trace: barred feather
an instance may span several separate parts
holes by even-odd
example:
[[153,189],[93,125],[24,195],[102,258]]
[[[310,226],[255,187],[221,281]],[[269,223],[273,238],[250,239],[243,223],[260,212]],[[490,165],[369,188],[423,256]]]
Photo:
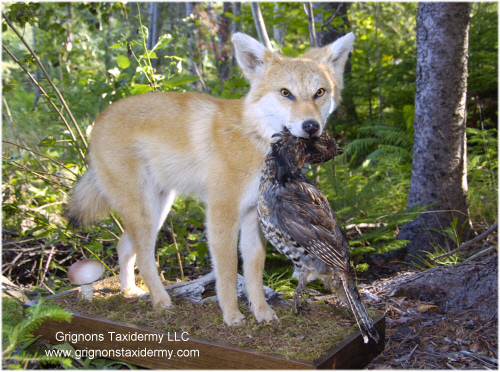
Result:
[[[325,152],[325,145],[328,141],[327,137],[307,140],[293,137],[288,131],[283,131],[276,139],[266,159],[266,164],[261,181],[258,208],[260,222],[264,235],[275,248],[292,260],[299,277],[299,284],[294,294],[294,306],[296,310],[299,295],[306,290],[307,281],[318,277],[330,286],[339,289],[341,296],[353,312],[365,342],[368,342],[368,336],[378,342],[379,336],[357,291],[349,270],[349,243],[346,235],[336,222],[336,218],[325,196],[299,171],[306,160],[315,161],[332,158],[338,150]],[[340,281],[340,285],[335,284]]]

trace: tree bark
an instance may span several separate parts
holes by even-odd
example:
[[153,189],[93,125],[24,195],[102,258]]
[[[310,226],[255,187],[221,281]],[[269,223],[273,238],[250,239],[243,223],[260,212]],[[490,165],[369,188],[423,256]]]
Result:
[[[318,10],[322,9],[325,11],[332,12],[330,16],[324,18],[324,13],[319,11],[315,15],[315,22],[321,22],[321,27],[317,33],[318,45],[320,47],[324,46],[333,42],[346,34],[346,32],[349,28],[349,22],[347,16],[348,8],[350,7],[350,3],[342,2],[313,2],[313,8]],[[343,24],[339,27],[333,26],[332,23],[335,18],[341,18]]]
[[196,26],[192,19],[191,20],[191,15],[195,15],[197,3],[195,2],[185,2],[185,14],[187,19],[186,23],[188,32],[188,38],[187,42],[188,46],[190,66],[190,75],[200,76],[200,79],[190,84],[199,92],[204,91],[204,79],[202,75],[201,70],[197,62],[200,60],[200,55],[196,48],[197,41],[195,36],[196,30]]
[[218,16],[217,23],[218,45],[217,62],[217,66],[219,73],[221,77],[221,81],[224,81],[228,79],[230,75],[230,57],[232,48],[229,43],[231,32],[231,20],[226,15],[226,13],[232,13],[233,11],[232,2],[223,2],[223,13]]
[[260,41],[264,46],[270,50],[272,50],[272,48],[263,17],[261,11],[260,6],[258,2],[252,2],[251,5],[252,12],[258,36]]
[[[318,47],[322,47],[333,42],[346,34],[350,27],[347,16],[350,4],[345,2],[314,2],[313,7],[316,11],[315,22],[321,22],[321,26],[317,32]],[[334,113],[331,117],[333,122],[335,117],[348,118],[359,124],[360,120],[357,114],[353,96],[349,89],[345,89],[342,98],[342,104]],[[347,88],[349,84],[351,71],[351,62],[349,58],[345,64],[344,75],[345,83]],[[332,23],[335,18],[342,18],[342,23],[341,27],[333,26]],[[325,12],[319,11],[321,9],[328,12],[325,18]],[[331,128],[335,133],[335,127]]]
[[[233,2],[233,13],[236,19],[238,19],[237,21],[233,21],[232,24],[232,33],[233,35],[241,30],[241,21],[239,18],[241,14],[241,3],[239,2]],[[234,48],[231,48],[232,52],[231,72],[230,75],[237,64],[236,56],[235,55]]]
[[457,229],[465,240],[469,230],[467,223],[468,215],[466,149],[466,105],[468,45],[468,34],[470,19],[470,3],[456,3],[438,2],[436,3],[420,3],[417,18],[417,72],[415,106],[414,139],[412,173],[408,202],[408,209],[417,205],[429,207],[414,220],[404,225],[399,234],[400,239],[411,240],[406,247],[407,260],[413,261],[415,256],[424,251],[433,251],[435,246],[439,245],[443,247],[450,242],[441,232],[451,224],[454,218],[458,218]]
[[[283,44],[285,35],[284,23],[275,23],[273,26],[273,36],[274,38],[277,42],[280,48],[282,44]],[[274,14],[275,12],[274,18],[278,18],[281,14],[283,10],[283,8],[282,3],[275,3],[274,8]]]
[[[149,3],[148,14],[149,12],[149,26],[147,44],[147,49],[150,50],[155,46],[158,40],[158,3],[151,2],[153,3]],[[153,67],[156,67],[158,63],[158,59],[151,59],[151,63]]]
[[308,24],[310,39],[311,47],[317,48],[319,46],[318,44],[315,26],[315,19],[314,15],[313,6],[311,2],[306,2],[308,3],[304,3],[304,7],[308,20]]

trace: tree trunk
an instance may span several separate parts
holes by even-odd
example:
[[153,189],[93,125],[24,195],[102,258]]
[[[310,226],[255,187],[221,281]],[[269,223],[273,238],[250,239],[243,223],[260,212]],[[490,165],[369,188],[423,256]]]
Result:
[[[241,22],[240,18],[241,12],[241,3],[239,2],[233,2],[233,13],[236,19],[238,19],[238,20],[232,22],[232,33],[233,35],[241,30]],[[234,68],[237,64],[237,61],[235,55],[234,48],[231,48],[232,52],[231,74]]]
[[[275,19],[275,23],[273,26],[273,36],[276,41],[277,41],[279,48],[283,44],[285,35],[284,25],[282,22],[278,23],[277,24]],[[275,3],[274,8],[274,14],[275,12],[274,18],[276,18],[280,17],[282,12],[283,12],[283,8],[282,3]]]
[[[470,3],[456,3],[438,2],[436,3],[420,3],[417,18],[417,72],[415,106],[414,139],[412,173],[408,202],[408,209],[417,205],[428,206],[426,213],[422,213],[414,220],[404,225],[399,234],[400,239],[411,240],[406,247],[407,260],[411,260],[422,251],[433,251],[435,246],[439,245],[443,247],[450,242],[442,232],[446,228],[450,226],[454,218],[458,218],[457,231],[465,239],[469,229],[467,223],[468,218],[466,148],[466,107],[468,39]],[[437,211],[432,214],[427,211]]]
[[258,36],[260,41],[264,46],[270,50],[272,50],[272,48],[263,17],[261,11],[260,6],[258,2],[252,2],[251,5],[252,12]]
[[196,31],[196,26],[192,19],[191,20],[191,15],[195,15],[197,2],[185,2],[185,7],[186,13],[185,13],[187,20],[188,38],[187,42],[188,46],[190,66],[190,74],[201,77],[195,82],[191,83],[197,91],[204,91],[204,80],[199,66],[197,62],[201,59],[199,53],[197,50],[196,45],[197,43],[195,35]]
[[[350,4],[345,2],[314,2],[312,7],[316,10],[315,21],[322,23],[317,33],[318,46],[321,47],[331,43],[343,36],[350,27],[347,15]],[[351,69],[352,69],[350,59],[348,59],[345,66],[344,73],[346,88],[343,93],[342,100],[342,104],[334,113],[331,117],[333,122],[335,117],[349,118],[349,120],[353,120],[357,123],[361,122],[357,114],[353,95],[348,87],[350,79]],[[343,24],[338,27],[332,25],[334,18],[341,18]],[[325,18],[325,12],[319,11],[319,8],[329,12]],[[336,128],[332,128],[334,133]]]
[[[333,42],[346,34],[346,32],[349,28],[349,22],[347,17],[347,13],[350,3],[342,2],[314,2],[313,5],[314,9],[318,10],[315,16],[315,22],[321,22],[321,27],[317,33],[318,45],[319,47],[324,46]],[[332,25],[332,23],[335,18],[341,18],[343,24],[339,27]],[[323,9],[323,11],[328,11],[329,14],[326,18],[324,12],[319,11],[319,9]]]
[[233,11],[232,2],[223,2],[223,13],[218,16],[217,23],[218,45],[218,53],[216,54],[217,60],[217,66],[219,73],[221,77],[221,81],[224,81],[228,79],[230,75],[230,54],[232,49],[229,43],[231,32],[231,20],[226,15],[226,13],[232,13]]
[[[155,46],[158,40],[158,3],[151,2],[153,3],[149,3],[149,10],[148,8],[149,18],[148,36],[147,43],[147,49],[150,50]],[[151,62],[153,67],[156,67],[158,63],[158,59],[152,59]]]
[[318,44],[315,26],[315,19],[314,15],[313,6],[311,2],[306,2],[308,3],[304,3],[304,7],[308,20],[308,24],[310,39],[311,47],[317,48]]

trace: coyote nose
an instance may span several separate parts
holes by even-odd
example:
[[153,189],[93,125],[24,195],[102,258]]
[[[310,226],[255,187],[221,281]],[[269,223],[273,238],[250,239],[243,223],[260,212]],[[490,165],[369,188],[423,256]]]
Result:
[[302,125],[303,130],[307,133],[308,133],[310,137],[320,129],[320,125],[317,121],[313,120],[306,120]]

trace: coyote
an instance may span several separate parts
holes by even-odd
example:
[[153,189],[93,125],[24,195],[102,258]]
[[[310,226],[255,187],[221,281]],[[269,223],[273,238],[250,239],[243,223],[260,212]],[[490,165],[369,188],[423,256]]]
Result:
[[90,140],[89,169],[76,183],[67,213],[68,221],[74,225],[89,225],[104,217],[113,208],[121,217],[126,228],[117,245],[120,268],[121,290],[130,295],[142,294],[134,282],[134,268],[136,264],[149,290],[153,306],[171,306],[171,301],[159,277],[154,255],[156,237],[177,194],[195,194],[205,203],[208,242],[216,276],[216,290],[224,321],[227,325],[237,325],[245,320],[238,307],[236,287],[238,254],[237,245],[239,232],[246,291],[256,322],[276,320],[276,316],[263,297],[263,273],[265,257],[265,240],[259,226],[257,210],[260,177],[272,135],[286,127],[294,136],[307,138],[321,135],[328,117],[340,103],[344,67],[355,37],[351,32],[326,47],[312,49],[301,57],[291,58],[271,51],[247,34],[235,33],[232,39],[238,64],[251,84],[250,92],[240,100],[224,100],[197,93],[153,93],[129,97],[112,104],[96,119]]

